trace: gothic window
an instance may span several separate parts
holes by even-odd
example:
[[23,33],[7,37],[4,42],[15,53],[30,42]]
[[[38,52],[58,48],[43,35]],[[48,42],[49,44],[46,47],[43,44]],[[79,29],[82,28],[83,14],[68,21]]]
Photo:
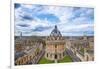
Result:
[[48,58],[48,54],[47,52],[47,56]]

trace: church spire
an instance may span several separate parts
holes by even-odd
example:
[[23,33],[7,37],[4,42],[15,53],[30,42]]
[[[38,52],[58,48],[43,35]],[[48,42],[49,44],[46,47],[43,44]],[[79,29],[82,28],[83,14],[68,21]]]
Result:
[[86,32],[84,32],[83,39],[86,40],[87,40]]
[[22,32],[20,32],[20,40],[22,37]]

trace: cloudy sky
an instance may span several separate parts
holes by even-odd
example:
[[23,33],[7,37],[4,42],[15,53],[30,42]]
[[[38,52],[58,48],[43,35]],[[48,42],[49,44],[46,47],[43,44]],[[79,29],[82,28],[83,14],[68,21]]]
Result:
[[76,7],[60,6],[56,6],[48,5],[50,6],[45,5],[41,5],[27,4],[20,4],[16,3],[14,6],[15,10],[15,35],[19,36],[21,31],[22,32],[24,36],[29,36],[33,35],[38,36],[48,36],[51,32],[55,25],[57,25],[58,29],[60,30],[62,35],[65,36],[80,36],[84,35],[84,34],[89,36],[94,35],[94,9],[92,8],[80,7]]

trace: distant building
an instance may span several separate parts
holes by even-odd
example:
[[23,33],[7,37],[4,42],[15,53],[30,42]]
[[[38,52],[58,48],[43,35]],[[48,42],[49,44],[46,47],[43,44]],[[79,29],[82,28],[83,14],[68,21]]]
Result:
[[[32,64],[36,64],[39,60],[41,56],[42,55],[43,43],[41,40],[35,40],[31,37],[21,37],[21,39],[19,38],[15,39],[15,65],[19,65]],[[41,55],[39,55],[40,53]],[[37,57],[38,55],[38,59]],[[20,37],[20,36],[19,35],[19,37]]]
[[79,58],[80,58],[81,61],[93,61],[94,59],[94,41],[93,37],[88,37],[87,39],[87,36],[82,36],[84,37],[80,37],[83,39],[75,40],[72,42],[70,43],[72,44],[71,47],[71,51]]
[[60,32],[57,27],[56,25],[55,27],[51,33],[50,36],[49,35],[46,39],[46,45],[45,54],[45,58],[47,58],[49,60],[54,60],[56,63],[58,59],[59,60],[60,60],[64,58],[65,54],[65,41],[62,36]]
[[22,31],[20,34],[20,40],[22,37]]

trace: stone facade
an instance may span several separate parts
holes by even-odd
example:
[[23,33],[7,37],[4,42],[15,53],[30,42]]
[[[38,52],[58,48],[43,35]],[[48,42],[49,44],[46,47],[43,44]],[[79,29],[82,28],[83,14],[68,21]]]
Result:
[[45,54],[45,58],[49,60],[53,60],[56,61],[64,58],[65,54],[65,41],[62,36],[60,32],[57,28],[57,26],[55,26],[55,27],[51,33],[50,36],[49,35],[46,39],[46,43]]
[[15,65],[22,65],[29,64],[33,64],[38,63],[36,62],[40,59],[38,58],[41,57],[40,53],[41,55],[43,48],[43,42],[41,41],[34,41],[34,40],[29,38],[25,39],[21,39],[23,38],[16,40],[15,45]]
[[94,59],[94,42],[92,36],[91,38],[87,38],[85,35],[82,39],[71,41],[71,45],[72,44],[70,49],[71,49],[72,52],[82,61],[93,61]]

